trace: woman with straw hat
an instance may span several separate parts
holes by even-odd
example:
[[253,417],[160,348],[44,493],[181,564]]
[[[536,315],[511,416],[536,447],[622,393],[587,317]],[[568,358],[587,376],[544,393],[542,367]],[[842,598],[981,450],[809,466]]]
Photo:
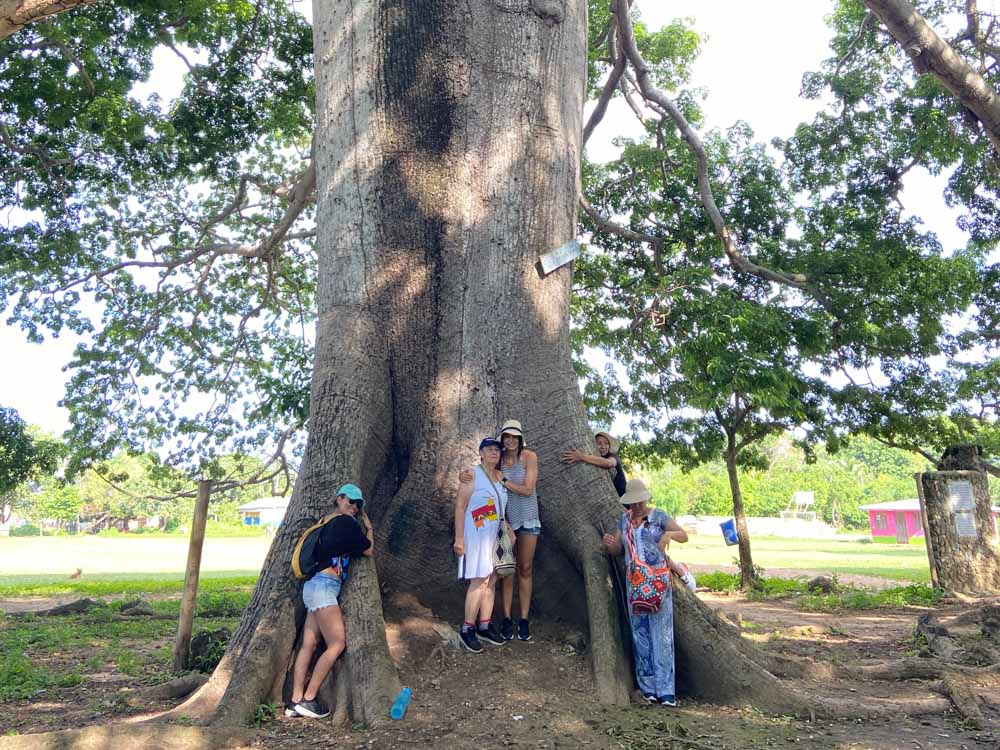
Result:
[[606,431],[599,431],[594,434],[598,455],[587,454],[575,448],[564,452],[562,461],[569,464],[583,462],[608,470],[615,488],[620,498],[625,493],[627,481],[618,456],[618,441]]
[[[538,473],[537,453],[526,448],[521,422],[512,419],[506,421],[500,429],[499,436],[503,449],[500,467],[504,477],[503,483],[508,492],[507,519],[516,533],[515,557],[517,572],[520,613],[517,636],[520,641],[530,641],[529,611],[533,587],[533,562],[541,527],[536,489]],[[513,638],[512,610],[514,585],[513,575],[502,580],[504,618],[501,624],[501,633],[507,641]]]
[[[667,706],[676,706],[672,595],[669,586],[664,593],[659,611],[654,614],[629,614],[632,635],[635,673],[639,688],[646,701]],[[687,533],[661,509],[647,506],[651,494],[640,479],[628,481],[626,491],[619,499],[626,509],[614,534],[603,534],[602,544],[611,555],[625,554],[627,564],[631,559],[633,549],[649,565],[663,565],[666,559],[666,548],[670,541],[687,542]]]

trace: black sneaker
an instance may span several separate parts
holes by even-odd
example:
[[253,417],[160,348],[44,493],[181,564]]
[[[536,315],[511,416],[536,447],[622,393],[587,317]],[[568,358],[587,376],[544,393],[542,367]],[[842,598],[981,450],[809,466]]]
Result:
[[505,641],[513,640],[514,636],[512,619],[508,618],[504,618],[501,623],[500,630],[500,634]]
[[311,700],[303,700],[295,705],[295,710],[299,715],[310,718],[318,719],[323,718],[329,715],[331,712],[316,699]]
[[518,628],[518,639],[522,641],[530,641],[531,639],[528,619],[519,619]]
[[285,706],[284,713],[285,718],[298,718],[301,716],[297,713],[295,709],[295,704],[290,704]]
[[477,634],[478,638],[495,645],[504,645],[506,641],[497,629],[495,625],[491,623],[487,628],[482,628],[478,629]]
[[469,651],[473,653],[480,653],[482,650],[482,646],[477,637],[476,632],[472,629],[465,631],[460,631],[460,638],[464,647]]

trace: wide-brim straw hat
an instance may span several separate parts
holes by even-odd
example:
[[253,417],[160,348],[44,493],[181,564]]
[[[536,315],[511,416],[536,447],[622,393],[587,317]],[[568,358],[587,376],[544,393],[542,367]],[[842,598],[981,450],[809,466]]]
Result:
[[636,503],[647,501],[651,499],[651,493],[641,479],[632,479],[627,482],[625,494],[620,497],[620,502],[624,505],[630,505]]
[[498,439],[502,439],[503,434],[513,434],[521,437],[522,443],[522,447],[526,447],[526,443],[521,423],[517,420],[513,419],[508,419],[501,427],[497,434]]
[[610,444],[610,452],[617,454],[620,444],[618,440],[607,431],[598,431],[594,433],[595,440],[599,436],[603,436],[607,438]]

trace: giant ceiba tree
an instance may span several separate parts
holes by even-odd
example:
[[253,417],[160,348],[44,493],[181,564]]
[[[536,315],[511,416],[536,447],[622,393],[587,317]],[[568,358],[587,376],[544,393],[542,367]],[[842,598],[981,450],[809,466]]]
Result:
[[[289,510],[238,630],[210,682],[174,712],[228,725],[243,723],[284,682],[301,614],[288,560],[299,531],[331,504],[335,487],[350,479],[366,488],[377,530],[378,568],[364,559],[354,566],[343,605],[350,638],[337,689],[355,721],[378,720],[399,684],[385,644],[379,588],[408,589],[436,607],[457,606],[449,522],[458,469],[473,459],[475,443],[509,415],[522,418],[542,464],[539,487],[547,536],[536,566],[537,604],[587,625],[596,690],[604,702],[626,702],[631,672],[617,639],[619,617],[597,531],[613,523],[619,511],[608,479],[558,463],[561,449],[590,439],[569,339],[570,266],[544,275],[535,259],[575,236],[582,149],[615,91],[640,99],[686,143],[695,187],[689,193],[734,272],[794,290],[832,316],[850,285],[831,291],[803,270],[770,262],[730,226],[717,200],[704,144],[668,91],[672,61],[658,38],[631,22],[627,0],[591,4],[578,0],[501,0],[464,5],[446,0],[315,1],[312,29],[280,2],[214,4],[180,1],[100,3],[24,28],[4,42],[0,142],[6,162],[4,202],[24,209],[16,226],[0,230],[5,274],[0,296],[31,334],[67,326],[88,337],[78,351],[68,402],[83,461],[119,447],[169,443],[175,458],[190,461],[243,438],[280,445],[306,420],[309,436]],[[688,692],[720,701],[750,702],[765,710],[830,715],[865,710],[787,688],[776,675],[800,676],[805,669],[762,656],[684,591],[677,591],[680,674]],[[183,94],[171,107],[130,92],[148,73],[154,48],[167,48],[190,69]],[[651,237],[600,216],[601,227],[641,244]],[[587,91],[598,94],[596,114],[582,122]],[[199,411],[191,395],[212,392],[217,400]],[[911,710],[941,710],[940,699],[910,705]],[[302,330],[315,319],[314,340]]]

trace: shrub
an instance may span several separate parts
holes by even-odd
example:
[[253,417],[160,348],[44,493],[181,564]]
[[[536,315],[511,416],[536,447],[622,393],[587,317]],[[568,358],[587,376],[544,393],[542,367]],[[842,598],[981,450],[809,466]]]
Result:
[[212,617],[239,617],[248,604],[251,594],[247,592],[229,591],[217,591],[198,594],[196,608],[198,616],[203,618]]
[[38,526],[31,524],[26,524],[21,526],[10,529],[10,536],[14,537],[41,536],[41,531]]
[[231,636],[230,632],[226,627],[213,631],[201,630],[192,638],[188,666],[193,669],[206,674],[211,673],[222,659],[229,640]]
[[838,593],[818,596],[805,596],[798,602],[801,608],[808,611],[835,611],[845,609],[856,609],[860,610],[890,607],[917,606],[932,606],[939,603],[944,593],[922,583],[874,591],[857,588],[848,588]]
[[712,572],[710,573],[704,573],[697,576],[697,582],[699,586],[704,586],[713,591],[720,592],[733,592],[739,590],[740,578],[738,574],[719,572]]

